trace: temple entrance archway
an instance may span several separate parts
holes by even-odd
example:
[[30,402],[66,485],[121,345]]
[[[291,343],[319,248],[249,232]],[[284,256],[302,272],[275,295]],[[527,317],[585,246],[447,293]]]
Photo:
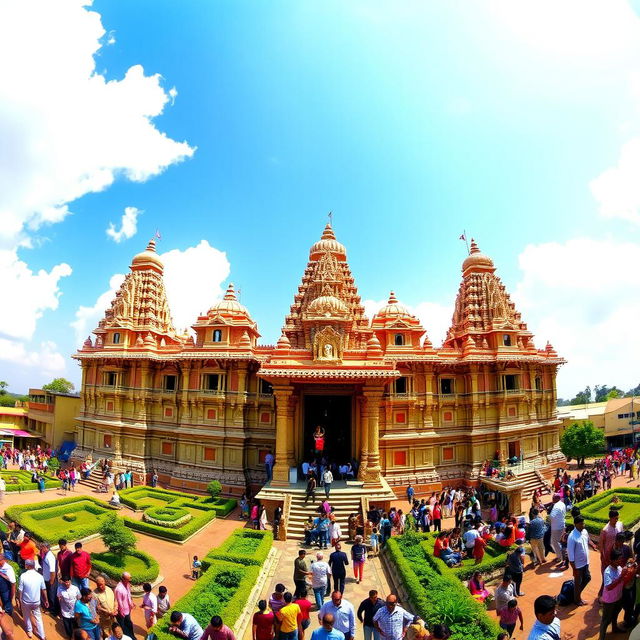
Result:
[[317,425],[321,425],[325,431],[325,454],[328,459],[339,463],[350,460],[353,455],[352,440],[353,423],[352,416],[353,397],[349,395],[331,395],[305,394],[303,398],[302,427],[302,460],[310,460],[314,454],[314,442],[313,433]]

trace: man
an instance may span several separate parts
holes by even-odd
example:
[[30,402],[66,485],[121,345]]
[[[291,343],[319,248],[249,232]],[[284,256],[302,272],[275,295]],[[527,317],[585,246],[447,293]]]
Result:
[[105,638],[110,635],[118,610],[113,590],[106,584],[105,576],[98,576],[96,579],[96,587],[94,591],[94,598],[95,598],[100,627]]
[[333,481],[333,475],[329,467],[323,472],[323,479],[325,495],[328,500],[330,496],[331,485]]
[[611,624],[613,633],[619,633],[622,631],[617,624],[617,618],[622,606],[622,598],[623,582],[627,575],[627,571],[623,571],[622,566],[624,559],[621,551],[617,549],[613,549],[610,554],[610,560],[609,565],[605,570],[603,576],[603,590],[601,598],[602,604],[602,615],[599,639],[604,640],[608,626]]
[[311,640],[344,640],[345,636],[342,632],[334,629],[334,618],[332,614],[325,614],[322,619],[322,626],[314,631],[311,636]]
[[380,636],[378,631],[374,625],[373,619],[376,612],[385,605],[384,601],[378,597],[378,592],[372,589],[369,593],[369,597],[362,601],[359,606],[357,612],[357,619],[363,624],[364,634],[364,640],[380,640]]
[[346,568],[349,564],[347,554],[341,550],[341,543],[337,542],[335,546],[335,551],[330,554],[328,563],[331,568],[333,579],[334,591],[338,591],[342,594],[344,593],[346,574]]
[[[601,569],[602,576],[610,563],[610,554],[615,545],[616,535],[623,530],[623,525],[619,521],[619,512],[612,508],[609,512],[609,522],[603,528],[600,534],[598,542],[598,547],[600,551]],[[602,595],[604,583],[604,577],[598,595]]]
[[73,583],[80,589],[85,588],[89,588],[89,577],[91,569],[91,561],[90,554],[82,549],[82,542],[76,542],[74,547],[75,551],[71,554],[70,561],[70,573]]
[[203,634],[203,630],[193,616],[190,614],[177,611],[172,611],[170,618],[170,625],[168,629],[169,632],[179,638],[186,640],[200,640]]
[[300,621],[302,632],[302,634],[299,638],[299,640],[304,640],[306,634],[306,630],[310,625],[311,621],[310,616],[310,611],[313,605],[310,600],[307,600],[306,593],[303,595],[298,597],[294,597],[294,601],[299,607],[301,611],[301,616]]
[[156,471],[154,469],[151,480],[151,484],[152,488],[156,488],[158,483],[158,475]]
[[375,627],[384,640],[403,640],[407,628],[413,621],[414,616],[401,607],[397,606],[397,597],[394,595],[387,595],[385,606],[380,608],[375,614],[373,619]]
[[582,592],[591,579],[589,567],[589,546],[597,550],[591,541],[584,524],[584,519],[581,515],[574,518],[574,528],[567,538],[567,552],[569,563],[573,571],[574,585],[574,601],[576,605],[580,606],[588,604],[581,597]]
[[298,556],[294,561],[294,570],[293,579],[296,587],[294,597],[300,597],[306,595],[307,590],[306,577],[313,575],[309,570],[308,563],[306,559],[306,551],[303,549],[299,549]]
[[305,501],[305,506],[307,503],[309,498],[311,497],[313,502],[315,502],[315,491],[317,484],[314,476],[312,475],[308,477],[307,483]]
[[334,591],[331,595],[331,600],[323,604],[319,611],[318,618],[321,625],[324,615],[329,614],[333,615],[334,621],[333,627],[344,634],[346,640],[352,640],[355,636],[355,612],[352,604],[342,598],[340,591]]
[[111,634],[107,640],[131,640],[129,636],[125,635],[123,630],[121,626],[115,621],[112,626]]
[[414,506],[413,505],[413,501],[415,493],[415,489],[413,487],[411,483],[410,482],[406,490],[407,499],[410,507]]
[[66,539],[61,538],[58,543],[59,547],[59,551],[57,555],[57,571],[59,576],[71,576],[71,560],[72,552],[68,548]]
[[2,604],[2,608],[7,614],[12,615],[13,611],[13,601],[15,600],[16,592],[16,578],[14,569],[7,560],[4,554],[0,554],[0,599]]
[[271,481],[273,476],[272,477],[273,471],[273,467],[275,459],[270,449],[265,456],[264,460],[266,476],[267,477],[267,481]]
[[0,504],[4,502],[4,500],[6,489],[6,484],[5,480],[1,477],[0,478]]
[[463,534],[463,539],[468,557],[472,557],[476,539],[481,536],[480,530],[480,522],[476,523],[469,529]]
[[511,575],[515,592],[515,597],[521,597],[525,595],[522,591],[521,587],[524,570],[524,558],[526,557],[526,553],[524,547],[520,546],[506,556],[506,570],[508,570]]
[[53,616],[57,616],[58,612],[57,589],[57,582],[56,559],[50,548],[49,543],[45,541],[40,544],[40,564],[42,569],[42,573],[47,589],[50,607],[49,611]]
[[277,612],[276,616],[280,623],[280,627],[279,640],[297,640],[302,636],[301,617],[301,610],[298,604],[294,603],[291,592],[285,592],[284,597],[285,605]]
[[38,554],[38,549],[36,544],[29,532],[25,532],[23,538],[22,542],[19,543],[19,563],[23,568],[27,559],[34,560],[34,566],[37,566],[35,558]]
[[130,576],[129,572],[123,572],[120,582],[116,586],[114,593],[118,611],[116,617],[118,622],[122,627],[125,634],[135,640],[135,636],[133,626],[130,615],[132,610],[137,606],[133,602],[131,595]]
[[49,607],[47,592],[43,577],[35,569],[35,562],[32,558],[25,561],[25,571],[21,574],[19,582],[16,603],[21,609],[28,638],[32,638],[32,615],[36,622],[37,634],[41,640],[45,640],[45,634],[42,620],[41,605],[41,601],[44,605],[46,609]]
[[221,616],[215,615],[210,619],[210,623],[206,628],[202,637],[202,640],[236,640],[234,633],[228,626],[224,625]]
[[75,603],[80,597],[80,592],[78,588],[71,583],[71,578],[67,575],[62,575],[58,586],[57,597],[60,612],[65,632],[68,639],[72,638],[74,629],[75,609]]
[[556,599],[548,595],[541,595],[534,602],[534,612],[536,617],[536,621],[533,626],[527,640],[560,640],[560,622],[556,615],[557,611],[556,606]]
[[314,592],[317,609],[320,610],[323,605],[324,599],[324,595],[330,582],[331,570],[328,564],[324,560],[323,553],[319,552],[316,555],[316,562],[313,562],[311,566],[311,576],[312,588]]
[[566,506],[562,500],[560,494],[556,493],[553,496],[553,506],[549,514],[551,534],[550,542],[553,550],[556,555],[557,561],[556,567],[563,566],[563,556],[561,542],[562,536],[565,530]]
[[534,561],[534,565],[541,565],[545,563],[544,537],[546,526],[544,520],[540,517],[538,509],[534,508],[530,511],[532,517],[530,521],[528,530],[530,543],[533,554]]
[[328,519],[324,513],[317,519],[317,523],[315,524],[318,534],[318,546],[325,549],[328,548],[329,538],[329,531],[330,523]]
[[499,612],[507,607],[509,601],[515,598],[515,588],[512,581],[512,577],[509,572],[505,572],[501,584],[496,588],[495,593],[496,613],[499,617]]
[[76,602],[74,606],[74,612],[76,623],[79,629],[85,630],[91,640],[101,640],[101,632],[99,624],[99,620],[92,602],[93,596],[91,589],[87,588],[81,588],[80,593],[81,597]]

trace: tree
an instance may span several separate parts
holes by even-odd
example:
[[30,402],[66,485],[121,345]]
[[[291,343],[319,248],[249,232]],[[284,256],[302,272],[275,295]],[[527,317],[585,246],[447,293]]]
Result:
[[213,480],[208,483],[206,490],[214,499],[218,497],[222,491],[221,483],[217,480]]
[[121,557],[135,549],[137,542],[134,533],[126,527],[123,521],[115,514],[109,514],[100,527],[100,533],[106,547],[114,554]]
[[45,390],[60,393],[71,393],[75,388],[74,384],[70,381],[64,378],[56,378],[51,382],[47,384],[43,385],[42,389]]
[[599,454],[605,449],[605,441],[604,432],[600,429],[595,427],[591,421],[584,421],[582,422],[575,422],[566,428],[560,439],[560,444],[562,452],[569,458],[576,458],[579,467],[584,467],[584,460],[587,457]]
[[625,397],[627,397],[640,396],[640,384],[637,385],[637,386],[629,390],[625,395]]
[[574,398],[570,401],[571,405],[588,404],[591,400],[592,393],[591,389],[588,385],[584,391],[579,392]]
[[0,380],[0,395],[4,395],[7,393],[6,389],[7,389],[9,385],[8,384],[6,381],[2,380],[1,382]]
[[614,387],[608,392],[606,396],[606,400],[614,398],[619,398],[624,396],[623,392],[618,389]]

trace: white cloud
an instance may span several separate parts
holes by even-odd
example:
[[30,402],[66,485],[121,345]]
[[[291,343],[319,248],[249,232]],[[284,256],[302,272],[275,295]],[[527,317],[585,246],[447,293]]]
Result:
[[65,371],[66,365],[65,358],[58,352],[57,345],[51,341],[45,341],[40,344],[38,350],[28,350],[23,343],[18,341],[0,338],[0,362],[16,364],[21,368],[37,368],[37,375],[43,375],[58,374]]
[[559,370],[558,387],[560,397],[571,397],[588,384],[614,384],[626,389],[636,385],[640,380],[637,363],[640,352],[640,335],[634,328],[640,315],[640,300],[637,295],[637,257],[640,251],[640,244],[628,241],[620,242],[609,239],[574,238],[564,243],[549,243],[527,246],[518,259],[524,276],[514,292],[513,298],[525,321],[536,335],[536,343],[541,347],[549,339],[562,357],[569,361]]
[[[230,273],[230,265],[225,253],[213,247],[205,240],[201,240],[199,244],[184,250],[171,250],[160,255],[164,263],[164,282],[175,328],[180,332],[194,323],[199,313],[208,310],[216,300],[221,298],[224,292],[223,285]],[[76,311],[76,318],[72,325],[75,332],[78,347],[96,327],[113,299],[124,278],[124,274],[116,274],[111,277],[108,290],[100,295],[92,306],[80,306]]]
[[[421,302],[416,305],[410,305],[402,303],[409,311],[419,319],[422,325],[427,331],[427,336],[435,347],[439,347],[442,343],[450,326],[453,312],[453,306],[429,302]],[[381,308],[387,304],[387,300],[381,301],[376,301],[368,299],[363,301],[366,315],[371,319]]]
[[135,207],[126,207],[124,213],[121,218],[120,226],[120,230],[116,230],[114,223],[110,222],[109,226],[106,230],[106,234],[117,243],[119,243],[123,240],[133,237],[137,232],[137,218],[142,212]]

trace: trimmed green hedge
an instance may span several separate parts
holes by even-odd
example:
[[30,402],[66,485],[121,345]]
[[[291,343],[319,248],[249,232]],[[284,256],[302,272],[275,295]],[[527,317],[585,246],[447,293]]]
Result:
[[[83,538],[98,532],[104,518],[112,512],[104,503],[90,496],[73,496],[54,501],[23,505],[10,506],[6,511],[6,519],[18,521],[25,530],[32,532],[37,539],[56,543],[60,537],[75,539]],[[77,516],[74,522],[65,521],[64,516],[71,514]]]
[[[99,553],[91,553],[92,566],[98,571],[105,574],[115,580],[119,580],[122,573],[126,571],[131,574],[131,583],[138,585],[147,582],[152,582],[159,576],[159,564],[151,555],[139,550],[133,550],[123,556],[119,556],[108,551]],[[147,567],[143,569],[139,568],[141,563],[131,559],[133,558],[141,561]]]
[[222,498],[214,499],[209,496],[200,496],[188,493],[171,490],[140,486],[123,490],[120,494],[121,502],[135,510],[145,510],[152,507],[144,501],[148,498],[165,501],[168,506],[197,507],[210,509],[214,509],[218,515],[225,516],[237,506],[237,501],[234,499],[226,499]]
[[439,574],[429,563],[426,551],[419,536],[410,533],[402,536],[393,537],[386,542],[385,551],[401,577],[402,583],[408,593],[414,611],[431,627],[437,623],[447,624],[453,632],[452,640],[494,640],[501,630],[495,620],[489,617],[483,605],[474,600],[464,585],[450,572],[444,575]]
[[496,542],[492,540],[488,540],[483,559],[479,564],[475,564],[475,560],[473,557],[463,559],[462,566],[458,567],[450,568],[441,559],[434,556],[434,546],[437,533],[428,533],[424,534],[418,534],[424,539],[421,543],[424,549],[426,559],[437,572],[443,575],[449,573],[454,575],[461,580],[469,580],[475,571],[479,571],[483,574],[487,574],[503,567],[506,563],[506,557],[509,552],[517,548],[518,545],[514,545],[507,548],[500,545]]
[[[640,488],[623,487],[606,491],[577,503],[585,520],[585,526],[591,535],[598,535],[603,527],[609,521],[608,514],[610,508],[614,508],[620,511],[620,519],[626,530],[640,522]],[[618,504],[613,504],[611,499],[617,495],[622,502]]]
[[194,516],[191,520],[180,527],[174,528],[158,525],[124,516],[123,517],[126,526],[137,531],[159,537],[174,541],[183,541],[198,531],[216,517],[216,512],[212,510],[206,510],[200,515]]
[[230,536],[218,547],[211,550],[203,560],[203,565],[206,563],[210,564],[214,560],[222,560],[235,562],[249,566],[259,566],[263,564],[273,544],[273,536],[271,532],[246,529],[238,529]]
[[[5,480],[7,493],[8,492],[34,491],[38,490],[38,484],[31,481],[32,472],[21,470],[12,471],[6,470],[0,470],[0,476]],[[62,487],[62,481],[45,473],[45,489],[52,489]]]

